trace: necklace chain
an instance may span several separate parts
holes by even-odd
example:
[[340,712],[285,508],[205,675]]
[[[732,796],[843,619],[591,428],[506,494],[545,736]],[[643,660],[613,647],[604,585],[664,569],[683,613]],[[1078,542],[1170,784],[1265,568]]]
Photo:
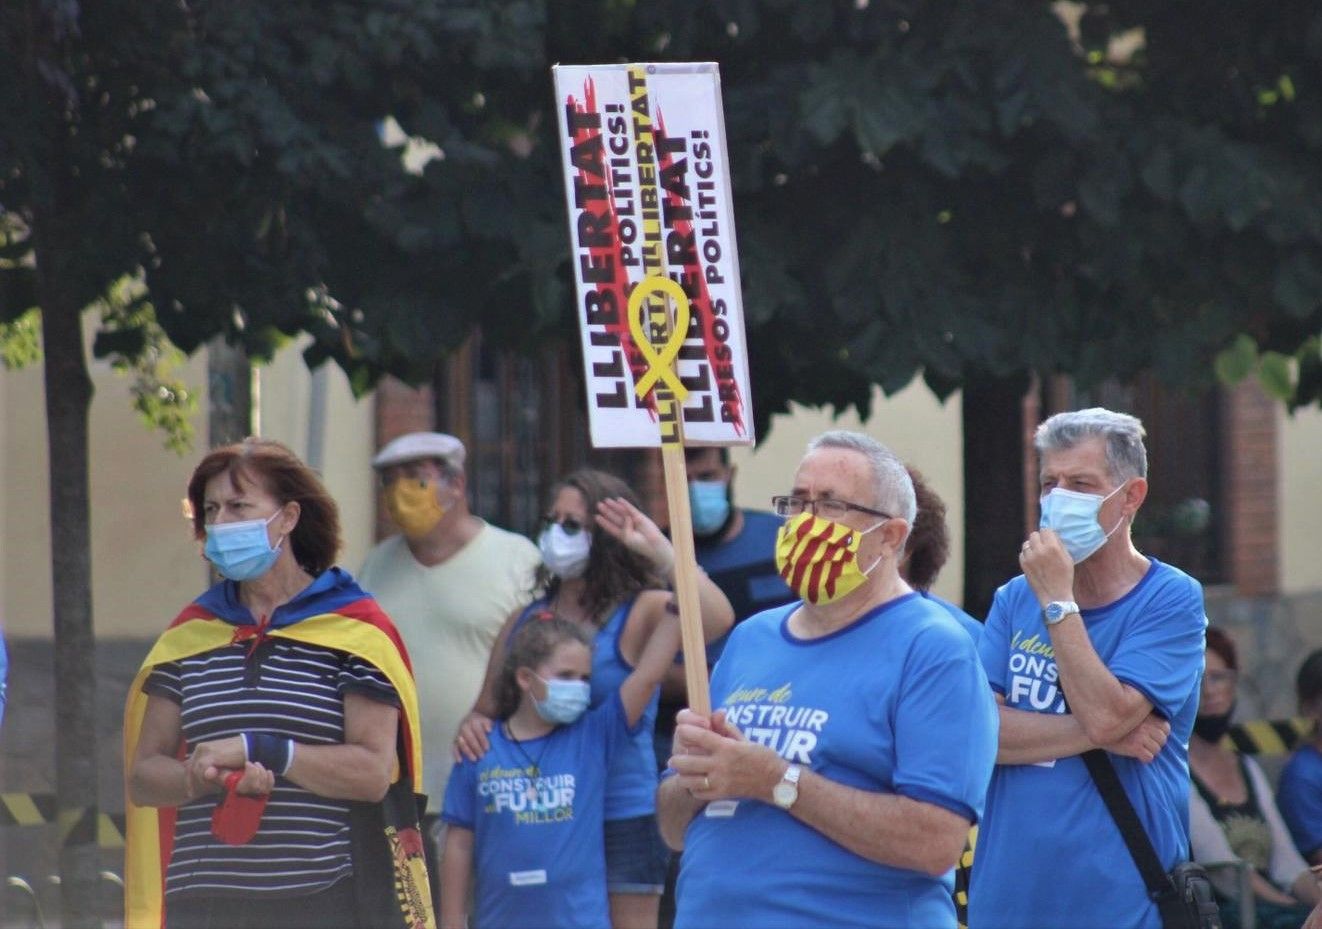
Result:
[[505,733],[507,737],[517,750],[527,761],[532,770],[530,777],[531,783],[526,792],[526,796],[533,811],[537,810],[539,806],[535,779],[542,776],[541,761],[549,747],[550,741],[556,731],[554,728],[544,736],[545,742],[535,758],[524,748],[523,741],[515,737],[508,719],[505,723]]

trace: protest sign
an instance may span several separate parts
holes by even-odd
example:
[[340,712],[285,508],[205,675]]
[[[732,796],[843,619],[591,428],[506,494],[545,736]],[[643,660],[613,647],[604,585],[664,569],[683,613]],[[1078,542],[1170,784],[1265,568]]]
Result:
[[714,63],[560,66],[553,68],[592,442],[596,447],[661,447],[675,564],[674,586],[680,614],[689,705],[702,714],[710,709],[683,445],[750,445],[754,442],[740,284],[718,70]]
[[[739,274],[718,72],[714,63],[558,66],[553,69],[559,114],[569,222],[592,440],[595,447],[654,447],[662,443],[656,386],[668,387],[678,399],[684,437],[690,445],[750,445],[754,443]],[[649,338],[667,304],[674,315],[663,341]]]

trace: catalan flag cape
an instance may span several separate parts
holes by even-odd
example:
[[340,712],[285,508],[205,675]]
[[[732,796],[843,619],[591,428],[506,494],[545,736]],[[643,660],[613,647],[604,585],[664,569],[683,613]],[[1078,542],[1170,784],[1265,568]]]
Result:
[[[393,624],[371,596],[364,592],[347,572],[333,567],[322,573],[310,586],[274,612],[264,633],[271,638],[285,638],[350,653],[371,663],[387,677],[400,698],[399,782],[408,780],[413,793],[420,791],[422,759],[416,688],[407,652]],[[178,615],[149,652],[130,688],[124,717],[124,751],[126,782],[135,754],[148,699],[142,688],[150,672],[159,665],[226,646],[253,635],[257,624],[238,598],[238,585],[224,580],[207,591]],[[175,809],[136,806],[126,794],[125,929],[160,929],[164,924],[164,878],[171,854],[175,822]],[[416,924],[421,929],[433,929],[434,920],[429,899]]]

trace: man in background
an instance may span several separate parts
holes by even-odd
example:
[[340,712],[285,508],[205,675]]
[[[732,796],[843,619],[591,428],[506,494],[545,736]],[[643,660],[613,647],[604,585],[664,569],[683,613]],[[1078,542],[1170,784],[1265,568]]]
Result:
[[372,593],[397,626],[410,655],[417,686],[424,754],[424,789],[429,797],[423,825],[437,844],[427,843],[429,870],[436,885],[441,824],[439,816],[453,760],[451,749],[459,724],[478,696],[493,643],[506,618],[530,601],[540,556],[535,545],[524,537],[490,525],[470,512],[466,494],[465,447],[457,437],[437,432],[415,432],[398,437],[384,446],[371,463],[379,476],[385,505],[401,533],[383,540],[370,551],[357,578],[361,586]]

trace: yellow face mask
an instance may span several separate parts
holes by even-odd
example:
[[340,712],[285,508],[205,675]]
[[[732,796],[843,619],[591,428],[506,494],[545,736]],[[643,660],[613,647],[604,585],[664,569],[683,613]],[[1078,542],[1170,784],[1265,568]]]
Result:
[[865,572],[858,567],[857,554],[862,536],[879,527],[885,520],[870,528],[862,531],[819,517],[807,510],[783,523],[779,531],[775,554],[778,571],[788,586],[804,600],[812,604],[829,603],[844,597],[859,587],[879,562],[880,557]]
[[446,511],[438,498],[434,481],[403,477],[396,480],[386,488],[385,501],[392,518],[407,538],[415,539],[426,535],[439,523]]

